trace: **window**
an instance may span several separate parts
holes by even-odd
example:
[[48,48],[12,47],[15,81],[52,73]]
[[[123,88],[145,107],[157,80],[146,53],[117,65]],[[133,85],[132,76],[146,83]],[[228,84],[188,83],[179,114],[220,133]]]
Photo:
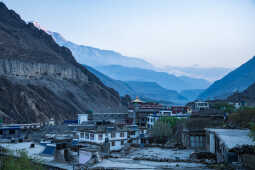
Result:
[[80,138],[84,138],[84,133],[80,133]]
[[14,129],[10,129],[9,132],[9,134],[15,134],[15,130]]
[[120,137],[124,137],[124,132],[121,132],[120,135]]
[[85,133],[85,138],[88,139],[89,139],[89,133]]
[[103,139],[103,135],[101,134],[98,135],[98,140],[102,141],[101,140]]
[[90,135],[90,139],[93,140],[94,140],[94,134],[92,132]]
[[112,141],[112,146],[115,146],[115,141]]
[[115,138],[116,136],[116,134],[115,133],[111,133],[111,138]]
[[121,145],[124,145],[124,140],[121,140]]

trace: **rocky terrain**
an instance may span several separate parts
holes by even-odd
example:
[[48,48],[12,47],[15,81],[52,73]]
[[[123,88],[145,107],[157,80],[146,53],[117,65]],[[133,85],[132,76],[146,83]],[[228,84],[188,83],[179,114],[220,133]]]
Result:
[[245,90],[242,92],[237,92],[232,95],[228,97],[228,101],[235,102],[245,102],[246,104],[246,105],[254,107],[255,105],[255,83],[254,83]]
[[42,122],[52,118],[58,121],[74,118],[77,113],[83,113],[89,110],[96,112],[110,112],[125,111],[127,107],[123,105],[118,93],[112,89],[105,86],[100,80],[81,65],[77,63],[69,49],[57,45],[50,35],[37,28],[32,24],[27,24],[13,11],[8,9],[4,4],[0,2],[0,93],[0,117],[4,117],[10,121],[15,122]]

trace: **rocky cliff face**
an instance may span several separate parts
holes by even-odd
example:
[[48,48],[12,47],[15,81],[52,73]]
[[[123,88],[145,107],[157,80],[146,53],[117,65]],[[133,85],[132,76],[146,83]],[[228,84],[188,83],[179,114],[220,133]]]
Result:
[[107,87],[95,76],[82,66],[76,62],[69,49],[58,46],[51,37],[43,31],[38,29],[32,24],[27,24],[13,11],[8,9],[4,4],[0,2],[0,93],[0,117],[4,117],[13,122],[43,122],[51,118],[55,118],[58,121],[75,118],[77,113],[83,113],[90,109],[96,112],[113,112],[126,111],[126,106],[121,105],[121,100],[117,92]]
[[33,62],[26,62],[18,60],[6,60],[0,59],[0,75],[5,75],[22,79],[28,78],[33,79],[37,79],[43,77],[47,75],[48,76],[54,77],[54,78],[63,80],[66,79],[77,81],[88,82],[88,76],[81,71],[80,69],[75,67],[71,65],[64,65],[52,64]]

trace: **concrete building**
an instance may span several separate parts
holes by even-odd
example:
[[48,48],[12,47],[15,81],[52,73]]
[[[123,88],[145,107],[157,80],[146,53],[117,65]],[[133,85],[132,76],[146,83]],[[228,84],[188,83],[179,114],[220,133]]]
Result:
[[196,111],[200,111],[207,110],[211,107],[209,107],[209,103],[208,102],[198,101],[194,103],[196,104],[195,105],[194,110]]
[[5,142],[17,141],[18,140],[21,138],[21,127],[17,125],[1,125],[0,128],[0,142],[4,141]]
[[52,118],[51,118],[48,123],[49,126],[54,126],[55,124],[55,120]]
[[133,116],[129,116],[134,118],[132,119],[136,121],[133,124],[139,125],[137,126],[142,127],[146,127],[147,121],[147,119],[148,115],[158,113],[162,110],[166,110],[170,108],[167,108],[167,107],[157,103],[149,102],[144,102],[142,101],[138,98],[134,99],[136,100],[131,101],[133,102],[128,106],[128,113]]
[[109,145],[110,151],[114,151],[121,150],[127,142],[128,138],[128,129],[125,127],[120,127],[113,125],[102,125],[100,126],[90,125],[88,126],[80,127],[78,133],[77,132],[79,142],[91,143],[94,144],[103,145],[108,143]]
[[146,129],[139,129],[138,126],[134,125],[119,126],[115,124],[104,124],[100,125],[90,124],[91,125],[78,126],[77,128],[76,135],[77,133],[79,143],[87,143],[99,145],[105,148],[105,147],[109,147],[109,151],[118,151],[124,148],[126,144],[132,145],[130,144],[140,144],[142,143],[142,139],[145,133],[147,132]]
[[181,135],[181,141],[183,145],[187,148],[189,148],[197,150],[205,150],[206,139],[205,134],[205,130],[203,129],[188,129],[184,129]]
[[107,121],[114,123],[121,124],[129,124],[133,121],[129,119],[128,113],[93,113],[92,116],[92,120],[96,122]]
[[155,114],[151,114],[147,116],[147,128],[152,128],[158,119],[162,118],[173,117],[180,119],[188,119],[186,118],[190,117],[191,114],[186,112],[187,113],[183,113],[181,112],[177,114],[175,114],[170,110],[161,110],[159,113]]
[[88,122],[88,114],[78,114],[78,124],[82,124],[86,122]]
[[206,130],[206,150],[212,153],[216,154],[217,160],[217,162],[227,162],[225,163],[240,162],[241,160],[242,154],[247,154],[243,151],[241,152],[237,152],[244,147],[255,146],[255,142],[249,137],[249,130],[231,129],[215,129],[209,128],[207,129]]
[[189,113],[189,107],[185,106],[172,106],[171,108],[172,114],[185,114]]

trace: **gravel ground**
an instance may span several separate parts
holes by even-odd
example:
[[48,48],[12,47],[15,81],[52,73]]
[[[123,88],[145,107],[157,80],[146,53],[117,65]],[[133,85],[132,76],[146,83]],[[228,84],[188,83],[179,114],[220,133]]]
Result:
[[104,167],[105,168],[111,168],[132,169],[163,169],[186,170],[209,170],[206,166],[205,164],[194,163],[182,162],[159,162],[140,160],[132,160],[135,158],[152,158],[163,159],[184,160],[184,161],[189,159],[189,155],[194,151],[192,150],[175,150],[171,149],[151,148],[146,148],[142,149],[135,149],[131,150],[131,153],[124,157],[120,158],[115,158],[105,159],[101,162],[95,165],[94,164],[94,168]]

